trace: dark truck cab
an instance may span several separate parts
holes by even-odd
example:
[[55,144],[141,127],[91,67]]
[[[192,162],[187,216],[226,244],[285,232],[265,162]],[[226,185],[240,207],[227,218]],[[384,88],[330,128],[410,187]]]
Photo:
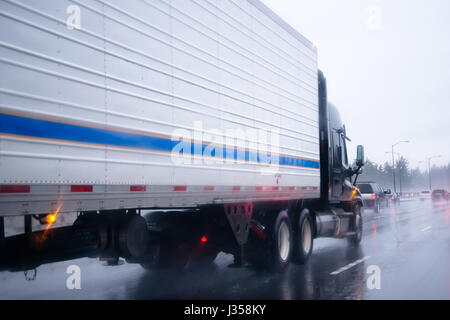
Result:
[[[319,72],[319,106],[320,148],[321,172],[321,198],[322,206],[327,207],[330,205],[342,205],[347,203],[356,201],[362,203],[361,195],[354,186],[364,164],[364,150],[363,146],[357,146],[357,159],[353,165],[349,164],[346,141],[352,141],[347,137],[346,128],[342,121],[338,110],[333,104],[329,103],[327,97],[326,80],[320,70]],[[352,183],[351,179],[355,174],[356,176]]]

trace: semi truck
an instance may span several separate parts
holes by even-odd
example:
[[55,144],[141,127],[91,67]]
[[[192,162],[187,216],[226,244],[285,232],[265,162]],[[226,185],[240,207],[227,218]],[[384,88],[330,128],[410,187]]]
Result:
[[[45,263],[81,257],[97,257],[109,264],[117,264],[120,258],[147,268],[182,268],[189,264],[209,264],[222,252],[233,254],[235,266],[247,265],[283,272],[291,262],[306,263],[312,252],[314,239],[322,237],[346,238],[350,245],[358,245],[362,236],[363,201],[355,183],[364,163],[364,147],[358,145],[355,162],[349,163],[346,144],[349,139],[337,108],[328,101],[326,77],[318,68],[317,47],[258,0],[131,0],[65,0],[59,1],[1,0],[0,6],[0,203],[0,270],[27,270]],[[23,217],[23,233],[5,237],[5,221],[12,217]],[[73,224],[57,227],[54,222],[69,214],[77,214]]]

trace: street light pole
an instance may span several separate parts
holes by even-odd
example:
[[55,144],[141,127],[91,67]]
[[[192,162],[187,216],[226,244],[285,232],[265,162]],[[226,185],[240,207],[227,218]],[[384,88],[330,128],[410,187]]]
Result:
[[442,155],[437,155],[435,156],[429,157],[426,159],[428,164],[429,178],[429,190],[432,191],[431,173],[431,160],[435,158],[440,158],[441,156]]
[[392,145],[392,159],[393,167],[392,165],[393,178],[394,192],[396,192],[396,185],[395,172],[395,168],[394,151],[394,145]]
[[394,192],[398,192],[395,189],[395,167],[394,152],[394,145],[392,145],[392,175],[394,179]]
[[392,145],[392,156],[393,168],[392,166],[393,174],[394,191],[395,193],[396,191],[396,185],[395,172],[395,168],[394,151],[394,147],[399,144],[402,143],[409,143],[409,141],[400,141]]

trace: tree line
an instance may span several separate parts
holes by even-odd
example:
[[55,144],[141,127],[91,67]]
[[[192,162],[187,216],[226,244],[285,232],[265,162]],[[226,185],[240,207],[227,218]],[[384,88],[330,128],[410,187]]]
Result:
[[[450,191],[450,175],[449,164],[442,166],[433,165],[429,173],[428,168],[424,172],[418,168],[410,168],[409,162],[405,157],[400,157],[395,164],[395,182],[397,192],[416,192],[430,189],[430,176],[431,178],[431,190],[438,189],[445,189]],[[392,164],[386,162],[381,165],[368,160],[363,169],[363,173],[359,176],[358,181],[374,181],[378,183],[384,188],[394,190],[393,171]]]

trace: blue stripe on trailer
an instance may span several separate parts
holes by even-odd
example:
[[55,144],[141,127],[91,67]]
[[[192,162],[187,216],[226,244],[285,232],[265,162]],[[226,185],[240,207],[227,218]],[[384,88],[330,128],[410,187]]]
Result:
[[[130,148],[163,152],[171,152],[181,142],[176,140],[174,141],[169,138],[142,133],[142,134],[116,130],[106,127],[85,125],[72,123],[65,123],[54,120],[46,120],[33,118],[10,114],[0,113],[0,133],[44,139],[61,140],[71,142],[102,145],[107,146]],[[218,158],[226,159],[227,155],[232,155],[232,159],[239,159],[266,164],[272,163],[272,157],[277,157],[252,151],[242,151],[234,149],[222,148],[222,154]],[[319,161],[279,155],[279,165],[286,166],[300,167],[320,169]],[[206,148],[212,148],[207,144],[201,144],[201,148],[199,143],[192,143],[190,146],[190,154],[199,154],[200,149],[203,155]],[[211,156],[216,156],[215,152],[221,148],[214,148],[210,150]]]

